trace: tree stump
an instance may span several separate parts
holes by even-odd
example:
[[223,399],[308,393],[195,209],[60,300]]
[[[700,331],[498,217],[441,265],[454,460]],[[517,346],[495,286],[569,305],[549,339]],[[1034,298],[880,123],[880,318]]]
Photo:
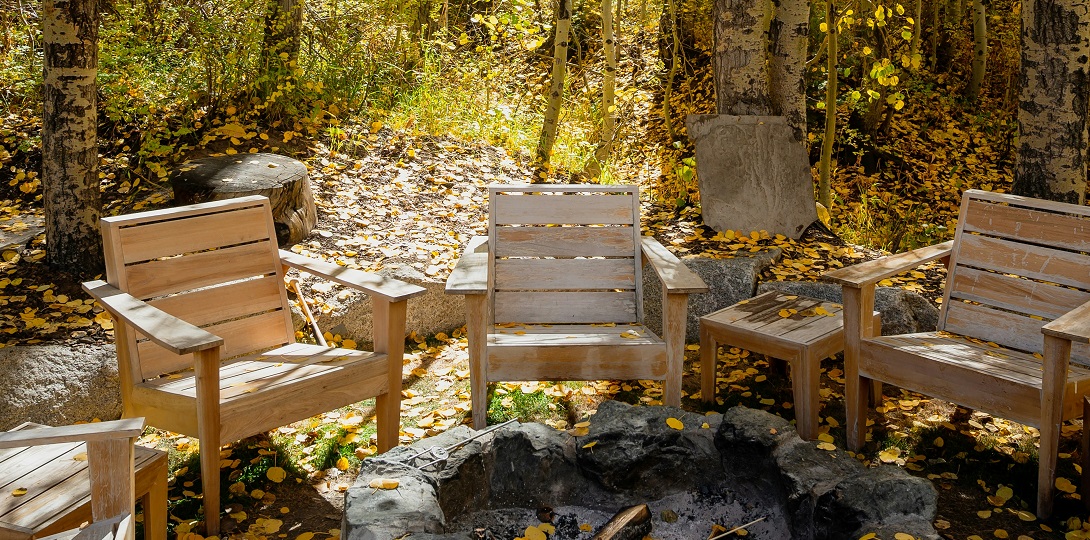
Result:
[[266,153],[217,156],[187,161],[172,173],[170,178],[176,204],[183,205],[254,195],[263,195],[270,199],[278,243],[282,246],[296,244],[305,239],[316,224],[317,217],[314,199],[310,186],[306,166],[300,161],[284,156]]

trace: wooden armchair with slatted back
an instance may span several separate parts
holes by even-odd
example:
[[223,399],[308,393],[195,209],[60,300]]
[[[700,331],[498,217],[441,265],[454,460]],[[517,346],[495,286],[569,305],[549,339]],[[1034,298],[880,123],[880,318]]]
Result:
[[[653,238],[641,236],[638,187],[630,185],[535,185],[489,186],[489,237],[474,237],[447,282],[446,293],[466,295],[473,425],[478,429],[486,425],[487,383],[495,381],[633,379],[664,380],[664,403],[680,406],[688,294],[708,291],[705,283]],[[648,261],[663,285],[663,338],[643,326],[643,261]]]
[[[38,458],[56,448],[68,449],[72,447],[61,443],[85,442],[88,473],[72,476],[70,480],[86,481],[89,475],[91,498],[92,522],[82,530],[76,529],[51,535],[41,540],[133,540],[135,536],[134,509],[134,442],[143,431],[144,418],[131,418],[115,421],[0,432],[0,451],[21,452],[32,458]],[[59,482],[47,488],[58,492],[27,493],[28,490],[46,489],[41,485],[16,486],[13,491],[22,491],[21,497],[36,500],[38,504],[47,503],[51,500],[68,501],[59,491],[77,489],[71,482]],[[0,531],[3,538],[19,538],[18,531]],[[62,454],[57,457],[71,459],[71,454]],[[28,472],[8,470],[8,473],[20,474]],[[11,503],[19,500],[13,497]]]
[[[116,320],[115,333],[125,417],[144,416],[152,426],[199,438],[205,520],[208,535],[218,533],[220,483],[219,446],[371,397],[377,397],[378,448],[383,451],[398,443],[401,376],[407,299],[425,292],[421,287],[278,250],[268,198],[255,196],[107,218],[102,223],[108,282],[92,281],[83,285]],[[373,304],[374,353],[296,343],[283,278],[288,266],[369,293]]]
[[[1051,514],[1061,422],[1082,415],[1082,397],[1090,394],[1090,223],[1090,207],[974,190],[965,191],[954,240],[828,272],[824,276],[843,285],[844,307],[847,436],[849,447],[856,451],[865,443],[868,394],[873,380],[888,383],[1038,428],[1040,433],[1037,509],[1041,517]],[[947,259],[949,271],[936,332],[879,336],[873,318],[860,316],[872,312],[876,282],[934,259]]]

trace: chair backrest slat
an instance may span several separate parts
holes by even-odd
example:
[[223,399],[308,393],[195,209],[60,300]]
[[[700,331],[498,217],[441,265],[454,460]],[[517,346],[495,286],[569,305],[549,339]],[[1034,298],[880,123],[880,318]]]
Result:
[[[1090,208],[1062,203],[970,190],[965,193],[944,298],[939,328],[1023,351],[1041,353],[1043,348],[1041,326],[1090,299],[1090,257],[1085,252],[1090,250]],[[1081,363],[1090,363],[1090,348],[1077,344],[1072,351],[1072,359]]]
[[[107,280],[110,284],[167,312],[222,337],[225,341],[224,358],[294,342],[294,338],[269,202],[263,197],[245,197],[228,200],[102,219],[102,227],[107,261]],[[135,330],[129,328],[128,356],[145,380],[193,366],[191,355],[177,356],[142,338]]]
[[531,185],[527,186],[493,186],[489,188],[490,206],[489,235],[490,239],[489,284],[492,294],[494,323],[566,323],[571,324],[636,322],[642,319],[642,292],[638,188],[633,186],[566,185]]

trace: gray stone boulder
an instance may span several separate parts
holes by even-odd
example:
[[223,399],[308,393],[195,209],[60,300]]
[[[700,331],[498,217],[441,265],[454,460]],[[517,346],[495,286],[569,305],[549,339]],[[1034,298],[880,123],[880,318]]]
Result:
[[822,539],[856,538],[870,531],[905,531],[923,538],[939,538],[931,523],[936,513],[937,493],[930,482],[910,475],[897,467],[889,466],[868,469],[842,451],[819,450],[814,443],[803,441],[786,421],[772,414],[743,407],[735,407],[724,412],[714,443],[722,451],[726,473],[757,480],[758,489],[783,495],[791,517],[792,537]]
[[119,418],[122,411],[115,348],[111,345],[103,346],[79,344],[69,345],[14,346],[0,349],[0,419],[0,430],[6,430],[27,421],[51,425],[65,425],[95,419],[110,420]]
[[[753,296],[760,273],[781,257],[782,252],[777,249],[757,253],[750,257],[741,257],[725,259],[704,257],[683,258],[682,262],[705,281],[709,288],[709,292],[690,295],[688,303],[688,319],[686,329],[686,342],[695,342],[699,340],[699,317],[729,306]],[[661,336],[662,328],[662,299],[661,284],[655,272],[649,265],[645,265],[643,271],[644,295],[644,323],[651,330]]]
[[[929,300],[918,294],[895,287],[877,287],[875,295],[875,309],[882,314],[882,335],[890,335],[934,331],[937,327],[939,311]],[[757,295],[772,290],[809,297],[842,304],[842,287],[836,284],[819,282],[803,282],[762,282],[757,288]]]
[[[408,533],[443,533],[445,525],[444,515],[439,504],[436,485],[429,476],[409,466],[380,459],[366,460],[355,483],[345,494],[345,508],[341,529],[348,540],[386,540],[400,537]],[[397,489],[377,489],[369,487],[370,482],[377,478],[397,479],[399,483]]]
[[573,437],[542,424],[523,423],[498,431],[492,445],[494,460],[490,487],[492,494],[491,508],[518,507],[536,508],[543,506],[560,506],[568,501],[581,499],[590,488],[586,483],[576,465]]
[[[465,324],[466,315],[464,297],[445,294],[445,280],[429,277],[408,264],[392,264],[376,273],[424,287],[427,292],[408,301],[406,317],[406,333],[415,332],[422,336],[430,336],[440,332],[448,332]],[[366,346],[373,341],[373,320],[371,299],[367,294],[345,287],[346,293],[328,302],[334,309],[331,313],[318,315],[318,323],[322,330],[348,337]],[[302,329],[305,323],[301,314],[293,309],[293,320],[296,330]]]
[[[579,467],[587,476],[594,479],[608,490],[625,492],[629,496],[635,495],[637,499],[650,500],[681,490],[696,489],[712,485],[721,480],[723,475],[720,456],[713,441],[720,417],[710,418],[671,407],[636,407],[615,401],[605,401],[600,404],[597,412],[592,418],[588,434],[579,441],[578,457]],[[680,420],[684,427],[680,430],[671,427],[665,422],[671,417]],[[594,443],[589,449],[584,445]]]

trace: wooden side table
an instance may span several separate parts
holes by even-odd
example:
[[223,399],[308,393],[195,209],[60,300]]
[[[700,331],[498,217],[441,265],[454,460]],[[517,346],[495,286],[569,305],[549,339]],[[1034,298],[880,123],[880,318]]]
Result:
[[725,343],[788,362],[790,366],[796,415],[796,428],[800,436],[808,440],[816,439],[818,426],[820,366],[821,360],[842,351],[844,347],[842,305],[776,291],[770,291],[700,318],[701,384],[701,394],[704,401],[713,402],[716,390],[717,345]]
[[[65,443],[40,446],[6,449],[0,450],[0,539],[35,539],[76,528],[91,519],[90,492],[85,445],[81,443]],[[144,521],[145,540],[167,540],[167,482],[168,466],[167,453],[137,445],[135,449],[135,492],[142,502]],[[33,423],[24,423],[14,429],[31,429],[43,426]],[[26,493],[17,497],[13,494],[24,489]]]

